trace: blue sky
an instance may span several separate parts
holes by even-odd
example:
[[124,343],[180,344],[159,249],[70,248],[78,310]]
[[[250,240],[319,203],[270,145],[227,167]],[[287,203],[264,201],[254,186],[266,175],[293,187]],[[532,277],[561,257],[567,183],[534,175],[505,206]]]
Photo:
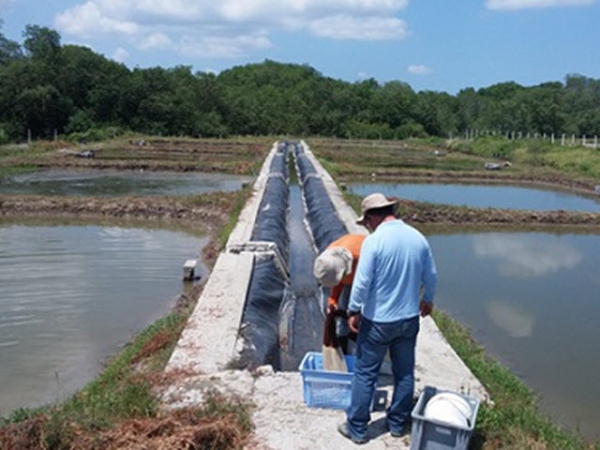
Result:
[[22,31],[29,24],[48,27],[60,32],[62,44],[84,45],[131,68],[191,66],[194,71],[218,72],[235,66],[261,62],[268,59],[284,63],[307,64],[325,76],[350,82],[373,78],[381,83],[393,80],[407,82],[415,91],[430,90],[456,94],[462,89],[487,87],[497,83],[514,81],[527,87],[550,81],[564,81],[566,75],[575,73],[600,80],[600,0],[252,0],[45,0],[0,0],[0,17],[4,22],[1,32],[8,38],[22,43]]

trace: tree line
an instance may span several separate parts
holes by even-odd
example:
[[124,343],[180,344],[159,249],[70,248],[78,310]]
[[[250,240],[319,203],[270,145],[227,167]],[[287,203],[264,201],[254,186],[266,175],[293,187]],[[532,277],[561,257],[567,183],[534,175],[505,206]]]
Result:
[[260,135],[323,136],[358,138],[400,139],[408,137],[457,136],[474,129],[529,134],[593,136],[600,135],[600,81],[577,74],[566,75],[564,82],[546,82],[536,86],[525,87],[511,81],[479,89],[465,88],[456,95],[434,91],[415,91],[403,81],[378,82],[373,78],[352,83],[326,77],[308,65],[285,64],[267,60],[261,63],[234,67],[219,73],[195,72],[189,67],[130,69],[83,46],[61,44],[61,37],[56,30],[29,24],[22,33],[23,43],[10,40],[3,35],[0,20],[0,142],[18,141],[29,135],[34,138],[51,138],[57,135],[86,138],[103,137],[107,133],[119,134],[128,131],[158,135],[204,136]]

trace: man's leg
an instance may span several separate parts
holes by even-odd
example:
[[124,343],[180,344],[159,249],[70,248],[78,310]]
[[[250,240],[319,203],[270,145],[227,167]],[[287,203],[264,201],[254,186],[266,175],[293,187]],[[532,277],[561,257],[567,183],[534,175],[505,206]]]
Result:
[[391,433],[400,435],[408,424],[413,401],[415,378],[414,379],[415,359],[415,352],[416,340],[419,329],[419,316],[410,319],[401,321],[396,323],[397,334],[390,346],[390,352],[394,382],[394,390],[391,404],[387,411],[388,426]]
[[381,364],[387,348],[387,344],[383,343],[384,335],[380,329],[380,325],[361,317],[361,322],[357,339],[356,360],[355,369],[352,384],[351,404],[347,410],[347,427],[351,436],[361,439],[366,438],[368,424],[370,420],[370,410],[373,397]]

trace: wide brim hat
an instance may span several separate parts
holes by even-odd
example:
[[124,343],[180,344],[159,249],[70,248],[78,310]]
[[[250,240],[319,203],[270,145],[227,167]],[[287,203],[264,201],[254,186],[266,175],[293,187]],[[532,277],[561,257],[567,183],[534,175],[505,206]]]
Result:
[[314,275],[319,283],[323,286],[328,287],[333,287],[340,283],[343,278],[352,271],[352,264],[353,258],[351,252],[347,249],[343,247],[333,247],[322,252],[315,260],[313,271]]
[[364,198],[361,204],[361,211],[362,215],[356,220],[356,224],[365,225],[365,216],[367,212],[374,209],[378,209],[386,207],[393,205],[397,205],[398,201],[396,200],[390,200],[381,193],[374,193]]

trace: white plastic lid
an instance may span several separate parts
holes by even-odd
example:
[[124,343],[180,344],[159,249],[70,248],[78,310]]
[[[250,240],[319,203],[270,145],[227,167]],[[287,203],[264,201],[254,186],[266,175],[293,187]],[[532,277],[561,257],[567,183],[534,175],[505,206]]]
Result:
[[457,394],[450,392],[445,392],[434,395],[427,403],[424,410],[424,416],[425,418],[439,421],[464,428],[470,428],[471,407],[468,402],[464,398]]

